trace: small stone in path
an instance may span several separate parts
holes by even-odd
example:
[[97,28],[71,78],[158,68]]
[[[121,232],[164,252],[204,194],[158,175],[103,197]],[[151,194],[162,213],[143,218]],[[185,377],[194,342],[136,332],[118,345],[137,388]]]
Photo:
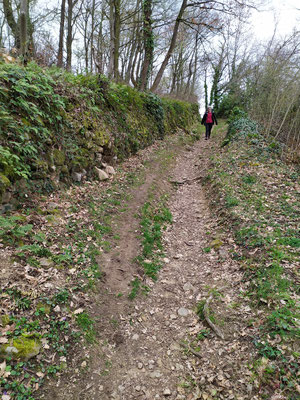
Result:
[[135,334],[132,336],[132,340],[138,340],[139,339],[139,335],[138,334]]
[[41,258],[39,261],[41,267],[48,268],[52,267],[54,264],[55,263],[51,260],[46,258]]
[[142,369],[143,368],[143,364],[142,363],[138,363],[138,369]]
[[186,283],[183,287],[183,289],[185,292],[188,291],[193,290],[193,286],[189,283]]
[[141,386],[136,386],[135,389],[136,391],[140,392],[141,388]]
[[178,254],[174,256],[174,259],[179,259],[183,257],[183,255],[182,254]]
[[163,393],[164,396],[170,396],[171,394],[171,393],[170,389],[166,388]]
[[171,314],[170,317],[170,319],[174,320],[178,318],[177,317],[175,314]]
[[170,261],[168,258],[163,258],[163,262],[167,264],[171,262]]
[[162,375],[159,370],[157,370],[153,372],[150,374],[150,377],[154,379],[156,378],[160,378]]
[[189,312],[190,311],[185,308],[179,308],[178,310],[178,314],[183,317],[184,317],[188,316]]

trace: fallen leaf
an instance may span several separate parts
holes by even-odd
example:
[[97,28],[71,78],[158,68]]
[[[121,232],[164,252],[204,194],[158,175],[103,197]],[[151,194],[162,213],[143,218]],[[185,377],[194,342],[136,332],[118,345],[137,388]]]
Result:
[[0,377],[4,375],[6,366],[6,361],[4,361],[4,362],[0,364]]
[[76,315],[84,312],[84,309],[82,308],[80,308],[74,311],[75,316]]

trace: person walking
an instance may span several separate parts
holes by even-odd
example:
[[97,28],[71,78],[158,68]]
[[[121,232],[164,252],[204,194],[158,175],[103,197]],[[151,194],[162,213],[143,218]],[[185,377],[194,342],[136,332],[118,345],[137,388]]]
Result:
[[218,125],[216,117],[211,107],[208,107],[207,110],[203,116],[201,123],[202,125],[204,124],[206,129],[205,138],[205,140],[208,140],[210,137],[211,131],[214,124]]

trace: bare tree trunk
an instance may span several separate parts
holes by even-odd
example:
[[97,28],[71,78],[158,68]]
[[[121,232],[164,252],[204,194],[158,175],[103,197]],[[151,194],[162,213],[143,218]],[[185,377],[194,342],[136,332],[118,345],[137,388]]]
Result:
[[119,61],[120,41],[120,33],[121,23],[120,12],[121,0],[114,0],[114,57],[113,64],[114,78],[117,82],[119,79]]
[[68,8],[67,27],[67,37],[66,48],[67,52],[66,69],[71,72],[72,62],[72,49],[73,35],[72,30],[73,26],[72,22],[73,14],[73,0],[68,0]]
[[168,64],[170,58],[174,50],[176,43],[179,27],[182,17],[187,6],[187,0],[183,0],[182,3],[181,7],[176,20],[174,27],[171,41],[170,46],[163,62],[157,74],[153,84],[151,88],[151,91],[156,91],[161,80],[164,72]]
[[110,8],[109,20],[110,30],[110,51],[109,58],[108,73],[108,77],[111,79],[113,77],[114,67],[114,45],[115,41],[114,36],[114,0],[110,0],[109,6]]
[[20,7],[20,47],[23,64],[26,65],[28,60],[27,59],[27,47],[28,43],[27,34],[27,0],[21,0]]
[[3,31],[5,24],[5,19],[3,18],[2,22],[1,20],[0,35],[0,46],[1,48],[4,47],[3,38]]
[[191,84],[191,82],[193,74],[193,65],[194,61],[195,51],[193,51],[193,53],[189,63],[188,70],[188,78],[187,83],[185,89],[185,93],[186,95],[190,93],[191,89],[190,90]]
[[[105,2],[103,1],[102,3],[101,16],[99,28],[98,37],[98,46],[97,44],[98,50],[98,59],[97,68],[99,73],[102,74],[103,74],[104,68],[104,48],[103,27],[103,23],[105,12]],[[94,61],[96,65],[96,60],[94,56]]]
[[143,0],[143,29],[144,51],[144,59],[141,73],[139,86],[141,91],[147,89],[153,60],[154,42],[153,36],[152,21],[152,0]]
[[86,73],[88,73],[89,63],[89,44],[88,29],[88,21],[89,19],[88,14],[88,10],[87,13],[85,17],[84,26],[84,42],[85,60],[85,67]]
[[3,2],[4,14],[8,25],[11,30],[12,34],[14,38],[14,46],[18,49],[20,49],[20,34],[18,25],[14,17],[13,12],[11,1],[12,0],[3,0]]
[[138,88],[140,74],[141,68],[142,59],[141,46],[140,47],[138,57],[138,59],[136,71],[136,76],[135,81],[136,79],[137,86]]
[[64,39],[64,33],[65,13],[65,8],[66,0],[62,0],[61,6],[60,23],[59,41],[59,45],[57,59],[57,67],[63,68],[63,59]]
[[133,66],[131,70],[131,80],[135,88],[138,85],[137,78],[135,78],[134,74],[135,70],[135,66],[137,65],[138,56],[140,55],[141,47],[140,39],[140,35],[138,32],[137,39],[137,45],[135,54],[133,62]]
[[[94,46],[95,22],[95,0],[92,1],[91,16],[91,28],[90,45],[91,50]],[[92,51],[90,51],[90,71],[92,74],[93,70],[93,60]]]
[[196,37],[195,50],[194,65],[193,76],[192,83],[191,87],[190,94],[194,95],[195,93],[195,89],[197,76],[197,72],[198,56],[198,48],[199,36],[199,32],[197,32]]
[[127,68],[125,76],[125,82],[129,84],[132,71],[132,67],[134,66],[134,58],[138,44],[139,37],[138,14],[137,16],[140,0],[137,0],[135,11],[135,14],[133,22],[133,28],[131,40],[131,45],[130,52],[127,64]]

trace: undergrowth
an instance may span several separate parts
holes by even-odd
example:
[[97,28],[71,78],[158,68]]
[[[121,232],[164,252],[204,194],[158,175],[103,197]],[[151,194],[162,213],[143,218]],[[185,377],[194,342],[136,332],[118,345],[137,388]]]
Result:
[[157,139],[173,133],[179,128],[189,130],[198,117],[198,105],[160,97],[152,93],[140,92],[128,86],[110,82],[102,75],[74,75],[57,68],[41,68],[32,61],[26,68],[16,64],[0,64],[0,200],[9,187],[14,191],[29,192],[36,191],[51,192],[57,188],[58,182],[69,184],[73,173],[84,173],[90,178],[96,177],[94,167],[101,167],[101,158],[105,156],[111,158],[115,156],[121,160],[152,143]]
[[214,194],[213,206],[223,212],[224,221],[231,221],[231,226],[236,242],[239,246],[239,259],[245,271],[245,280],[248,284],[247,296],[255,309],[260,310],[259,329],[253,341],[257,349],[258,355],[252,366],[253,373],[259,385],[265,384],[262,395],[266,398],[270,398],[276,387],[290,400],[295,400],[299,393],[297,383],[299,368],[297,345],[299,341],[299,293],[297,264],[299,260],[299,198],[297,192],[299,173],[297,166],[284,163],[279,157],[280,145],[271,140],[267,140],[259,131],[257,123],[249,119],[245,113],[235,110],[231,117],[227,136],[221,144],[224,149],[221,153],[214,156],[211,169],[207,180]]

